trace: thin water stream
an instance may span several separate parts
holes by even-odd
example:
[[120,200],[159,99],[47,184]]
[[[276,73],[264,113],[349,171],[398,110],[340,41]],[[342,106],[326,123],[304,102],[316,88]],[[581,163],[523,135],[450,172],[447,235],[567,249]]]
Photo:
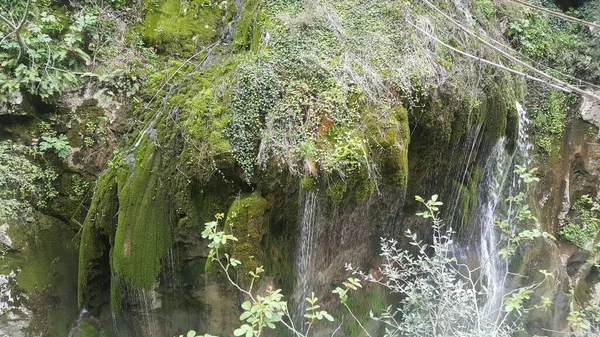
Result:
[[298,252],[296,256],[296,268],[297,274],[294,297],[296,305],[296,315],[295,320],[297,325],[301,327],[304,313],[306,309],[306,303],[305,298],[310,297],[310,288],[311,280],[314,275],[314,261],[313,250],[315,242],[316,230],[317,198],[317,192],[313,191],[303,191],[299,203],[299,209],[301,216],[300,220],[298,224],[300,235]]
[[516,147],[514,152],[510,155],[505,149],[505,140],[501,139],[494,147],[484,169],[482,180],[478,192],[480,202],[478,214],[480,233],[480,243],[479,258],[485,285],[488,296],[484,309],[484,313],[494,320],[502,310],[502,296],[510,289],[506,289],[506,282],[507,262],[498,255],[499,247],[502,243],[499,229],[495,223],[496,220],[507,218],[509,219],[515,216],[512,204],[504,204],[507,197],[517,194],[521,188],[520,181],[513,173],[516,164],[527,167],[531,164],[530,153],[532,146],[529,140],[527,130],[530,123],[526,112],[520,104],[515,102],[519,118],[519,128]]

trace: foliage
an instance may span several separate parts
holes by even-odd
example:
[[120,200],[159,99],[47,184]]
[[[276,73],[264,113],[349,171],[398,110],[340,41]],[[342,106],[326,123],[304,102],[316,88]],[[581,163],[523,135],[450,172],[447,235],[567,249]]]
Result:
[[94,27],[97,21],[97,13],[89,9],[76,12],[72,19],[48,6],[34,1],[6,0],[0,7],[0,51],[0,63],[1,67],[0,78],[0,101],[8,101],[22,89],[32,94],[38,95],[43,99],[49,99],[63,92],[68,88],[79,84],[81,79],[79,71],[85,70],[87,62],[91,60],[87,50],[87,43],[98,33]]
[[562,238],[576,245],[581,248],[587,248],[588,244],[594,240],[598,231],[600,228],[600,204],[588,195],[582,195],[573,205],[571,210],[575,213],[566,224],[562,226],[559,233]]
[[68,139],[66,135],[59,135],[58,137],[52,136],[41,136],[42,139],[39,144],[39,149],[42,151],[46,151],[52,148],[56,154],[57,154],[59,158],[64,159],[68,156],[69,152],[69,143]]
[[509,23],[508,35],[514,39],[514,42],[519,50],[526,54],[534,57],[538,59],[544,59],[552,61],[557,61],[562,51],[573,47],[576,41],[576,36],[568,30],[556,28],[548,14],[526,9],[524,18]]
[[[516,217],[496,222],[497,224],[506,237],[506,246],[498,252],[502,258],[507,259],[514,254],[520,244],[524,241],[530,241],[538,238],[555,239],[552,235],[542,230],[538,219],[533,214],[528,204],[525,203],[525,193],[519,191],[518,195],[510,196],[506,201],[511,203],[516,210]],[[514,173],[518,174],[520,181],[525,183],[528,191],[532,184],[539,182],[539,178],[533,176],[537,169],[533,169],[529,170],[516,164]],[[525,229],[515,233],[513,229],[516,226],[525,227]]]
[[571,311],[567,319],[570,327],[576,337],[582,336],[588,336],[592,333],[598,333],[600,330],[600,306],[596,305],[589,305],[579,311],[575,310]]
[[554,89],[550,89],[546,94],[545,99],[542,104],[534,107],[531,111],[532,120],[533,124],[534,138],[535,145],[545,154],[555,153],[560,146],[559,140],[561,140],[566,121],[567,112],[575,97]]
[[[516,48],[526,56],[562,72],[560,76],[569,75],[593,82],[598,80],[600,65],[599,59],[600,33],[584,25],[573,23],[551,15],[519,6],[519,12],[511,11],[506,14],[509,21],[507,34]],[[600,16],[600,7],[593,1],[584,3],[578,10],[571,8],[566,14],[592,22],[597,21]],[[541,0],[538,4],[551,10],[561,12],[553,1]]]
[[[224,272],[229,282],[245,295],[247,299],[241,306],[243,311],[239,319],[244,323],[234,331],[234,335],[247,337],[260,336],[264,328],[275,329],[277,323],[282,324],[297,336],[305,336],[296,330],[287,306],[287,302],[283,300],[281,289],[267,289],[266,294],[262,296],[254,293],[253,288],[260,275],[264,270],[261,266],[250,272],[251,280],[248,289],[243,289],[234,281],[229,273],[230,269],[239,267],[242,262],[227,254],[221,255],[221,251],[230,242],[238,241],[237,238],[220,230],[218,221],[224,219],[224,214],[215,214],[215,221],[206,223],[201,237],[209,240],[209,259],[219,265]],[[323,310],[319,310],[318,300],[314,295],[305,300],[310,304],[306,310],[305,318],[307,318],[308,331],[315,321],[326,319],[332,321],[333,317]]]
[[40,209],[45,207],[49,201],[55,197],[57,193],[52,184],[56,178],[56,173],[49,169],[45,169],[34,160],[38,153],[35,149],[27,146],[16,144],[10,141],[2,141],[0,144],[0,221],[18,220],[23,221],[31,220],[34,213],[34,208]]
[[173,0],[158,1],[154,0],[145,0],[141,2],[146,10],[144,24],[138,29],[146,41],[163,53],[181,56],[195,51],[198,47],[208,43],[217,35],[219,24],[225,21],[229,14],[228,7],[232,5],[227,1],[203,0],[191,0],[187,1]]
[[272,64],[268,61],[257,59],[251,64],[244,65],[240,70],[236,93],[232,104],[233,116],[226,133],[231,143],[235,157],[243,170],[245,180],[249,182],[252,177],[256,163],[256,145],[260,139],[262,127],[267,113],[274,107],[276,99],[279,95],[279,84],[278,76],[274,73]]
[[[398,242],[393,239],[382,239],[381,244],[383,262],[379,269],[381,277],[377,278],[371,273],[365,273],[347,264],[346,269],[359,277],[350,277],[332,291],[338,296],[340,304],[347,309],[353,320],[367,336],[372,336],[348,305],[350,292],[361,289],[363,280],[379,284],[394,293],[403,294],[396,306],[389,306],[380,313],[369,312],[371,319],[382,323],[386,329],[385,336],[466,336],[470,337],[497,336],[512,336],[521,328],[519,318],[533,309],[550,306],[551,302],[545,297],[540,305],[528,306],[527,301],[531,299],[535,290],[552,275],[541,269],[544,280],[509,291],[504,296],[504,305],[500,316],[483,308],[482,303],[488,294],[480,279],[475,276],[476,272],[458,262],[451,250],[453,230],[444,227],[437,214],[443,204],[435,194],[427,201],[420,197],[415,198],[427,208],[419,216],[433,221],[433,237],[430,245],[419,240],[409,229],[406,234],[417,253],[413,254],[407,250],[398,248]],[[234,331],[234,336],[260,336],[264,328],[276,329],[276,324],[283,325],[298,337],[308,337],[312,325],[319,320],[335,321],[327,311],[321,310],[314,293],[306,300],[309,304],[304,315],[308,329],[303,333],[295,327],[280,289],[269,288],[265,296],[254,295],[253,288],[263,270],[261,266],[248,273],[252,279],[248,289],[244,289],[233,281],[230,270],[239,268],[241,261],[221,251],[228,245],[239,240],[220,228],[219,221],[224,218],[224,214],[217,214],[214,221],[207,223],[201,236],[209,241],[209,259],[219,265],[232,285],[243,294],[246,299],[242,305],[241,326]],[[532,229],[509,235],[510,246],[517,246],[521,241],[550,236]],[[532,172],[518,166],[516,171],[527,185],[537,181]],[[526,206],[521,208],[517,220],[536,221]],[[520,194],[513,202],[523,198]],[[508,254],[512,254],[515,249],[511,249]]]
[[[191,330],[190,331],[189,330],[185,336],[186,337],[217,337],[209,334],[198,335],[195,331]],[[180,335],[179,337],[184,337],[184,335]]]
[[433,221],[433,235],[431,245],[422,242],[409,230],[405,233],[418,253],[415,255],[406,250],[398,248],[396,239],[382,239],[382,256],[384,261],[380,268],[381,279],[351,267],[348,268],[368,281],[379,283],[390,290],[404,295],[396,307],[391,306],[379,314],[370,313],[373,318],[384,323],[386,327],[386,336],[513,336],[520,328],[518,317],[533,309],[524,303],[541,283],[537,283],[511,291],[505,295],[504,311],[498,316],[493,312],[486,311],[480,303],[487,294],[485,289],[474,276],[473,271],[466,266],[460,264],[452,254],[451,245],[452,228],[443,228],[442,220],[437,217],[441,203],[434,194],[428,202],[417,196],[416,200],[425,205],[426,211],[417,214]]

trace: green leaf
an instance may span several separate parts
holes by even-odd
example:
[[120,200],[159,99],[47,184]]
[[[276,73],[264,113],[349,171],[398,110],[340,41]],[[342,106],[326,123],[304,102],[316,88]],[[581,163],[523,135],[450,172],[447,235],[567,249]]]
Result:
[[252,305],[250,301],[246,301],[240,306],[245,310],[250,310],[252,307]]
[[252,313],[248,311],[245,311],[245,312],[241,314],[240,319],[242,321],[246,320],[246,319],[252,315]]

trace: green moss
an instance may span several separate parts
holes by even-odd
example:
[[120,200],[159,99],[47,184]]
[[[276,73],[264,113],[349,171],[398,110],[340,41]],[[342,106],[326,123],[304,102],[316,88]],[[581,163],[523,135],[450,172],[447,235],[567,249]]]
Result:
[[391,182],[393,185],[403,189],[407,187],[408,171],[408,149],[410,141],[410,133],[407,110],[401,106],[394,109],[392,114],[390,114],[389,120],[384,126],[379,126],[375,132],[374,145],[376,159],[381,169],[381,173],[385,180]]
[[556,89],[552,89],[547,92],[543,103],[531,109],[532,125],[534,135],[533,139],[538,152],[551,158],[558,158],[562,148],[562,140],[565,123],[566,123],[567,113],[576,100],[574,95],[569,95]]
[[234,48],[240,50],[256,50],[260,44],[261,30],[265,16],[261,10],[261,0],[244,0],[240,18],[236,23],[236,29],[233,41]]
[[261,247],[261,241],[268,227],[266,222],[265,211],[268,202],[261,196],[260,192],[253,192],[255,193],[242,195],[233,202],[227,214],[226,227],[230,227],[233,235],[239,240],[232,244],[230,255],[241,261],[241,265],[238,270],[239,272],[238,276],[242,284],[249,284],[251,277],[248,273],[263,265],[263,251]]
[[351,193],[351,197],[356,200],[363,200],[368,198],[374,193],[375,189],[375,184],[374,180],[369,178],[366,174],[361,175],[357,175],[351,179],[350,189]]
[[[109,247],[114,242],[114,235],[116,228],[118,210],[119,206],[117,192],[116,170],[109,170],[99,178],[92,202],[86,218],[84,222],[80,240],[79,253],[78,294],[78,299],[79,307],[85,307],[92,309],[100,304],[100,297],[103,290],[101,284],[94,284],[97,277],[101,278],[103,258],[108,253]],[[103,243],[102,237],[106,238],[107,243]]]
[[120,170],[119,175],[119,215],[111,261],[111,265],[113,272],[118,274],[133,287],[150,289],[154,283],[161,266],[161,258],[171,246],[171,223],[169,207],[168,190],[161,180],[158,173],[161,161],[161,151],[157,150],[148,136],[144,135],[135,152],[135,162],[131,170]]
[[466,180],[466,185],[461,184],[458,182],[453,182],[454,188],[458,189],[458,207],[456,216],[457,222],[454,222],[458,225],[454,229],[459,233],[463,232],[466,230],[469,223],[469,216],[472,211],[476,209],[478,202],[477,190],[482,176],[482,171],[480,167],[474,167],[469,173]]
[[494,86],[488,93],[485,108],[485,135],[491,144],[495,144],[501,137],[505,135],[507,125],[508,103],[501,94],[501,89]]
[[330,197],[333,202],[338,203],[345,201],[356,200],[364,200],[371,196],[375,190],[375,181],[371,178],[369,178],[366,171],[360,171],[345,179],[338,178],[328,185],[326,189],[326,194]]
[[[379,288],[373,288],[373,289],[366,291],[353,292],[349,294],[347,305],[351,309],[353,314],[358,318],[363,326],[370,320],[369,313],[371,310],[376,315],[381,314],[387,307],[387,301],[386,296],[383,290]],[[363,331],[359,324],[352,317],[348,317],[348,324],[343,324],[343,329],[345,336],[354,337],[362,336]],[[371,331],[372,335],[375,332]]]
[[209,43],[216,35],[223,20],[227,15],[227,10],[230,4],[216,1],[204,0],[193,0],[185,2],[177,0],[156,1],[146,0],[143,3],[147,10],[144,25],[138,28],[141,34],[147,41],[161,52],[178,55],[187,54],[194,51],[198,47]]
[[507,150],[512,153],[515,149],[517,144],[519,131],[519,117],[518,112],[515,105],[510,105],[507,114],[506,137],[507,141]]
[[76,333],[75,337],[100,337],[100,335],[96,328],[90,324],[86,321],[82,321],[79,325],[77,329],[77,333]]
[[[69,230],[59,221],[54,218],[47,216],[41,216],[36,226],[36,231],[29,235],[21,236],[21,240],[25,242],[22,252],[12,261],[7,261],[9,265],[12,264],[12,269],[20,269],[16,279],[19,287],[29,294],[33,294],[42,292],[52,285],[60,285],[60,282],[67,282],[76,263],[76,249],[65,240],[69,238]],[[16,239],[19,236],[12,236]]]
[[317,185],[314,179],[309,175],[304,175],[301,179],[299,184],[301,189],[309,190],[312,191],[317,190]]
[[339,202],[343,201],[348,187],[346,182],[340,179],[339,179],[328,185],[327,189],[326,190],[327,195],[331,198],[333,202]]
[[73,319],[77,312],[76,295],[76,286],[77,250],[75,237],[75,232],[61,221],[53,217],[37,213],[37,221],[27,227],[12,225],[7,233],[13,242],[12,249],[4,253],[0,265],[0,273],[7,274],[11,271],[17,271],[17,277],[10,284],[12,296],[18,300],[19,305],[24,305],[34,312],[28,324],[27,333],[33,335],[66,336]]
[[186,98],[184,105],[186,110],[190,112],[184,122],[184,125],[189,136],[193,143],[184,151],[182,160],[197,161],[203,160],[207,157],[215,158],[219,162],[218,166],[222,167],[228,165],[231,161],[231,146],[223,131],[229,123],[231,119],[231,115],[223,103],[222,98],[218,98],[215,94],[212,88],[200,89],[199,87],[200,91],[195,92],[192,97]]

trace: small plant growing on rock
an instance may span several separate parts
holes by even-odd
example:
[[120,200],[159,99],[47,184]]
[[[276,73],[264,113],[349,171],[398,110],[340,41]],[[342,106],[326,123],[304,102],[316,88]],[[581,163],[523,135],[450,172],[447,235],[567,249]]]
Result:
[[52,148],[56,154],[57,154],[59,158],[64,159],[68,156],[69,152],[69,142],[67,136],[63,135],[59,135],[58,137],[50,136],[41,136],[42,140],[39,144],[39,149],[42,151],[46,151]]

